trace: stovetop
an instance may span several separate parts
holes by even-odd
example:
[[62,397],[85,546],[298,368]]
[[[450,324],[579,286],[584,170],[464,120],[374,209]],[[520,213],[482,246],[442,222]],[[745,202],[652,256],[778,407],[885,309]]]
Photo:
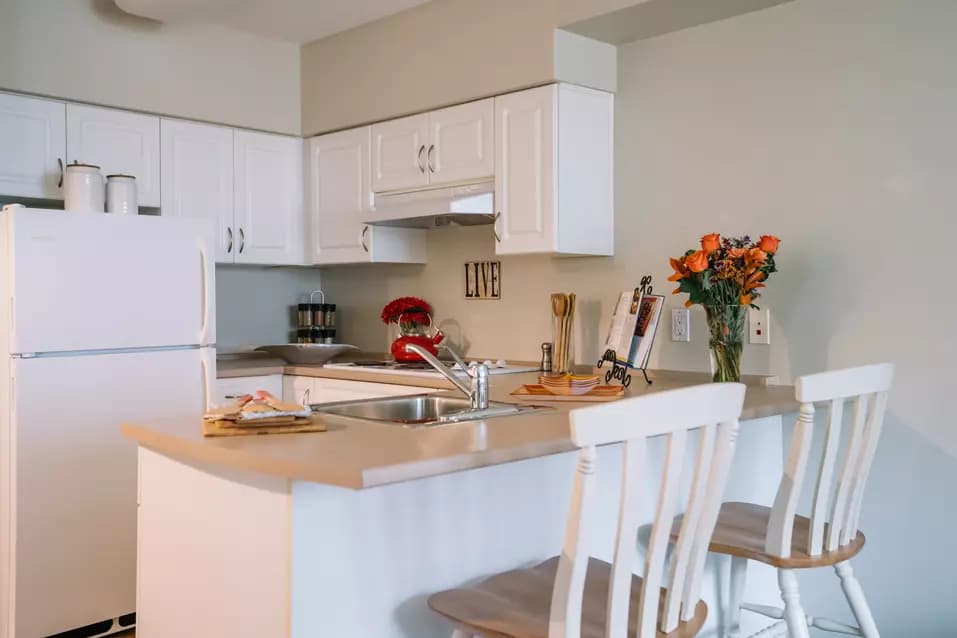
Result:
[[[374,372],[415,376],[442,376],[427,361],[402,363],[394,361],[376,360],[361,360],[346,363],[327,363],[323,367],[342,369],[360,369],[366,372]],[[489,374],[504,374],[537,371],[537,366],[523,366],[508,364],[503,359],[497,362],[485,361],[489,368]],[[453,360],[443,361],[448,368],[454,368],[454,374],[465,375],[466,371],[456,368]]]
[[[349,364],[340,364],[343,365],[350,365],[354,367],[369,368],[374,368],[392,370],[433,370],[432,366],[428,363],[424,361],[416,362],[403,362],[380,360],[363,360],[361,361],[354,361]],[[441,361],[448,367],[453,367],[454,361],[449,360],[447,361]]]

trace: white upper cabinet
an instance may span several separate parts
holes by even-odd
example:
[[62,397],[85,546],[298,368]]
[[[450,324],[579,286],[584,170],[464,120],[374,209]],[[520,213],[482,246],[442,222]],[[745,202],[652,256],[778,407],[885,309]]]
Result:
[[216,228],[216,262],[221,263],[241,263],[279,265],[299,265],[303,264],[305,227],[302,185],[302,143],[299,138],[251,132],[211,125],[164,119],[162,123],[162,214],[210,219]]
[[431,184],[471,181],[483,178],[492,178],[494,171],[494,99],[486,99],[440,110],[429,113],[430,143],[425,154]]
[[566,255],[612,255],[614,250],[613,153],[613,94],[562,83],[495,97],[495,204],[498,217],[495,226],[496,254],[544,253]]
[[364,127],[309,139],[309,190],[312,233],[312,261],[318,264],[363,262],[369,260],[368,237],[371,229],[362,222],[371,209],[370,164],[369,159],[371,127]]
[[556,93],[554,86],[549,86],[495,98],[497,168],[495,186],[495,205],[499,217],[496,222],[497,254],[548,252],[555,246],[555,236],[553,208],[555,158],[552,147],[554,135]]
[[302,175],[302,138],[236,130],[234,134],[234,254],[236,263],[280,265],[300,265],[304,263],[305,227]]
[[208,219],[212,221],[216,230],[216,262],[232,263],[236,244],[233,227],[233,128],[175,120],[163,119],[161,125],[162,188],[161,209],[163,215]]
[[429,145],[429,119],[427,113],[376,124],[372,126],[372,187],[375,192],[379,192],[414,188],[429,185],[429,174],[426,155]]
[[406,263],[425,263],[425,231],[408,229],[369,226],[363,223],[372,210],[372,193],[370,181],[370,151],[372,135],[372,127],[363,127],[317,137],[309,140],[308,186],[312,245],[311,254],[313,264],[331,264],[381,262]]
[[372,187],[374,192],[410,190],[431,185],[476,181],[485,178],[491,179],[494,173],[494,99],[486,99],[431,112],[372,125]]
[[75,104],[67,104],[67,140],[66,147],[68,161],[99,165],[104,176],[112,174],[129,174],[136,178],[138,202],[140,206],[157,207],[161,204],[160,183],[160,121],[159,117],[123,111]]
[[62,179],[63,164],[65,157],[65,134],[66,108],[65,103],[0,93],[0,194],[11,196],[63,200]]

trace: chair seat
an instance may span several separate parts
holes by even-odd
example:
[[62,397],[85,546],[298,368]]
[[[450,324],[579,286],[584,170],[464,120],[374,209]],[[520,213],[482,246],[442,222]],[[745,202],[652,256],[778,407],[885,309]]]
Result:
[[[455,622],[467,631],[484,638],[547,638],[551,597],[559,561],[557,556],[531,568],[515,570],[494,575],[472,587],[447,590],[430,596],[428,603],[433,610]],[[611,574],[611,564],[591,558],[588,565],[583,603],[581,637],[586,638],[605,638],[607,592]],[[658,633],[658,638],[690,638],[696,635],[707,617],[707,607],[703,601],[698,601],[692,620],[680,623],[676,630],[668,634]],[[637,627],[637,616],[642,580],[636,576],[632,580],[629,625],[629,635],[635,635]],[[664,604],[666,591],[662,590],[659,606],[659,615]]]
[[[810,533],[810,519],[802,516],[795,516],[791,547],[791,556],[786,558],[770,554],[765,551],[765,541],[772,508],[749,503],[731,502],[722,505],[709,548],[711,552],[736,556],[754,560],[784,569],[798,569],[830,566],[850,559],[860,552],[865,542],[865,535],[859,531],[854,539],[833,551],[825,551],[820,555],[811,556],[808,551]],[[672,537],[676,537],[680,521],[680,516],[674,525]],[[825,525],[824,531],[826,539],[829,526]]]

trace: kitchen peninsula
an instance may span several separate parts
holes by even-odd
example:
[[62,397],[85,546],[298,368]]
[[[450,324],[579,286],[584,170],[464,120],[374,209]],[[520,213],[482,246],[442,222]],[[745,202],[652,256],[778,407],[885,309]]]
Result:
[[[428,610],[424,599],[431,592],[468,582],[484,575],[554,555],[560,547],[575,460],[568,434],[570,404],[527,414],[417,428],[327,415],[325,433],[204,439],[197,416],[123,425],[123,433],[139,445],[138,638],[182,635],[301,637],[309,636],[448,637],[450,627]],[[749,386],[738,445],[738,453],[727,496],[736,499],[771,499],[783,462],[781,416],[797,409],[790,386]],[[598,479],[609,484],[593,522],[597,531],[617,512],[617,481],[621,447],[611,446],[599,450]],[[704,381],[704,376],[659,372],[652,387],[633,383],[630,395],[672,389]],[[491,400],[508,402],[513,388],[535,380],[534,373],[506,375],[492,380]],[[758,600],[775,588],[759,576],[748,581]],[[705,600],[714,600],[713,566],[704,589]],[[611,537],[596,545],[610,553]],[[650,521],[654,503],[645,503],[644,513]]]

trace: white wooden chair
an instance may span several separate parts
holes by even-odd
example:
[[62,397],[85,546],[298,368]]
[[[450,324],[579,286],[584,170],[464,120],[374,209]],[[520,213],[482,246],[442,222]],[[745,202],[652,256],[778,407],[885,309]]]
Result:
[[[706,605],[700,600],[699,587],[710,536],[715,523],[733,455],[746,387],[740,384],[708,384],[573,410],[571,414],[571,439],[581,447],[561,556],[535,566],[494,575],[473,587],[443,591],[428,598],[431,609],[457,623],[453,638],[627,638],[690,638],[698,633],[707,615]],[[595,496],[596,446],[624,441],[621,503],[612,565],[590,557],[584,531]],[[642,577],[633,574],[639,524],[639,496],[653,477],[647,476],[646,443],[650,437],[665,436],[666,450],[653,524]],[[687,509],[666,574],[665,562],[685,466],[691,475]],[[699,432],[696,454],[687,455],[690,431]]]
[[[880,434],[894,367],[888,363],[802,376],[796,381],[796,398],[802,404],[774,504],[771,508],[745,503],[726,503],[722,505],[709,551],[732,555],[728,636],[740,635],[740,612],[742,608],[780,620],[754,635],[763,637],[789,635],[793,638],[808,638],[810,626],[826,631],[877,638],[879,634],[868,604],[849,562],[863,547],[866,538],[858,528],[863,493]],[[801,606],[795,570],[833,566],[858,626],[806,615]],[[776,567],[784,609],[741,602],[748,560],[755,560]],[[824,444],[817,470],[810,518],[795,514],[808,466],[814,424],[815,404],[827,403],[828,413]],[[854,406],[846,443],[842,445],[841,433],[845,406],[848,402]]]

